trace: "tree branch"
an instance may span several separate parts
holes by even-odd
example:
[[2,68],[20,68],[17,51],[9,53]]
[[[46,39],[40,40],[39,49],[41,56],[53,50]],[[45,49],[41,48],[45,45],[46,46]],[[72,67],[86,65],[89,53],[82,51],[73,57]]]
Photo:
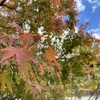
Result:
[[15,96],[14,98],[10,95],[8,95],[0,99],[1,100],[15,100],[16,98]]
[[98,86],[97,89],[93,91],[93,92],[90,96],[88,100],[92,99],[91,98],[96,92],[99,88]]
[[[16,9],[14,8],[12,8],[6,5],[1,5],[4,6],[12,10]],[[16,10],[16,12],[17,12],[17,11]]]
[[3,0],[0,4],[0,6],[3,6],[6,1],[7,0]]
[[4,6],[12,10],[15,10],[15,12],[18,12],[14,9],[16,8],[12,8],[6,5],[3,4],[7,1],[5,0],[3,0],[0,4],[0,6]]
[[0,24],[0,27],[6,29],[6,30],[10,29],[10,27],[6,27]]

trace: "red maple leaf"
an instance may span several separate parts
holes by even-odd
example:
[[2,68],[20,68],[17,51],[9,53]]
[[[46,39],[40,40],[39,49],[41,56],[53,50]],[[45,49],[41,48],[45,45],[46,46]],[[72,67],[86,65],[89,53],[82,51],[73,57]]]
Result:
[[27,59],[29,59],[36,63],[37,63],[36,59],[34,59],[30,51],[26,49],[20,48],[10,47],[9,47],[2,49],[2,50],[6,51],[0,62],[0,63],[13,57],[15,58],[15,60],[22,69],[24,68],[24,64]]
[[9,46],[13,45],[12,44],[13,39],[11,35],[5,33],[4,32],[2,36],[0,36],[1,41],[0,42],[3,42],[2,38],[3,39],[4,38],[5,40],[6,36],[9,40]]
[[45,90],[36,80],[35,81],[32,85],[35,87],[36,87],[37,90],[41,93],[42,90]]
[[[33,45],[37,42],[39,42],[41,36],[39,34],[35,34],[27,33],[29,34],[25,34],[21,35],[22,40],[21,44],[23,47],[24,48],[29,48],[27,47],[30,46],[29,47]],[[27,41],[27,43],[23,43],[25,42],[23,41]],[[28,43],[30,45],[27,45],[27,44]]]
[[33,40],[33,37],[40,37],[40,35],[39,34],[35,34],[27,33],[29,34],[25,34],[21,35],[22,41],[26,40],[30,43],[31,40]]

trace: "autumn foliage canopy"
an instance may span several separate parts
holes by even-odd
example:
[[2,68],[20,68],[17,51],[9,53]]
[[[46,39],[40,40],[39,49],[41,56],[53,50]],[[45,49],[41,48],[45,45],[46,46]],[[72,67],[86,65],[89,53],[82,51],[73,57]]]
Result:
[[[66,96],[67,90],[71,89],[71,82],[72,77],[76,78],[78,77],[82,77],[90,75],[92,71],[89,66],[93,61],[96,65],[97,60],[96,55],[98,51],[98,48],[93,49],[93,44],[94,38],[89,34],[85,30],[88,23],[85,25],[78,25],[78,18],[77,20],[78,13],[76,4],[74,0],[0,0],[0,98],[9,98],[25,100],[63,100]],[[78,28],[76,31],[76,25]],[[93,69],[97,67],[94,66]]]

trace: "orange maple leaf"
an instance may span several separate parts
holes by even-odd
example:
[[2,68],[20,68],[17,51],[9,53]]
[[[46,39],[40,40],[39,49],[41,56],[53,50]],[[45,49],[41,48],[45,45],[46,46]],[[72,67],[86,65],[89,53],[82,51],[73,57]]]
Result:
[[24,35],[24,30],[21,29],[19,33],[20,35]]
[[93,66],[93,68],[87,69],[86,70],[87,74],[91,74],[92,72],[97,66]]
[[42,65],[40,64],[39,69],[41,72],[43,76],[44,74],[44,69]]
[[50,66],[53,60],[54,62],[54,63],[59,70],[58,65],[58,63],[56,59],[57,53],[54,51],[53,46],[49,46],[46,52],[46,54],[45,54],[49,64]]

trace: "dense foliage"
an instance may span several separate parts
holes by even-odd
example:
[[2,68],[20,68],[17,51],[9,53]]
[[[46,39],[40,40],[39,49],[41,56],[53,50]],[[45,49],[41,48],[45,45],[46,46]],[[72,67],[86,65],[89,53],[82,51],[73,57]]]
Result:
[[[0,59],[1,57],[0,64],[0,96],[1,100],[19,99],[24,100],[64,100],[66,96],[70,96],[72,93],[70,92],[73,87],[76,92],[77,89],[77,96],[80,96],[81,91],[80,88],[82,87],[86,88],[87,84],[81,85],[86,77],[86,82],[91,80],[89,76],[96,67],[95,67],[97,59],[95,55],[97,54],[98,47],[93,45],[94,40],[91,35],[85,32],[85,28],[86,28],[88,23],[85,25],[80,25],[76,32],[76,26],[78,22],[77,18],[78,14],[76,4],[73,0],[0,0]],[[90,64],[94,64],[92,68],[90,68]],[[98,69],[93,72],[95,75],[95,71],[100,70]],[[96,87],[99,83],[98,84],[96,80]],[[71,83],[75,83],[74,85]]]

